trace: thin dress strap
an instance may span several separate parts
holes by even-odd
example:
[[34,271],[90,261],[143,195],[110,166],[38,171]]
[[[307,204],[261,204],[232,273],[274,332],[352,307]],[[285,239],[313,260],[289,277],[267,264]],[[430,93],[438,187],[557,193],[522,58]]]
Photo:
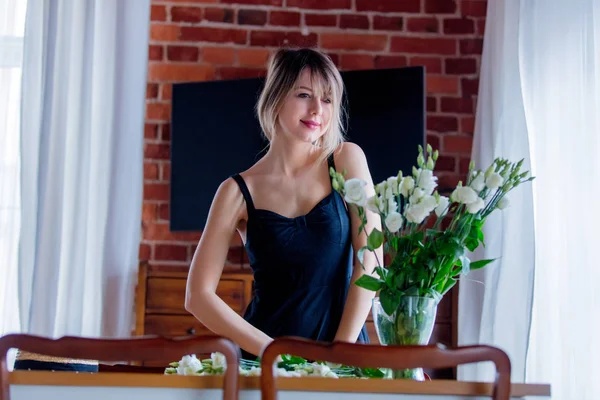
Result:
[[252,198],[249,191],[247,186],[244,180],[239,173],[232,176],[232,177],[237,183],[240,188],[241,191],[246,202],[248,213],[253,212],[255,209]]

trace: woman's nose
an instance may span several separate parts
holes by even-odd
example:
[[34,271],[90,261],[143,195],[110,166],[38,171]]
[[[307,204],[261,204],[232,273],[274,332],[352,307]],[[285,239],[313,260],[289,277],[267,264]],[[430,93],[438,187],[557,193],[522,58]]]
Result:
[[312,102],[311,103],[311,113],[315,115],[320,115],[322,112],[322,106],[320,98],[314,97]]

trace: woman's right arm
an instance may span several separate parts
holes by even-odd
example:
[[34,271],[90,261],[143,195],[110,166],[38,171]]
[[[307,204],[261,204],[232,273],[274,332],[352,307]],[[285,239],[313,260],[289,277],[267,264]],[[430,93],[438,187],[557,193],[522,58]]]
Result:
[[233,235],[237,234],[236,229],[245,209],[244,199],[235,181],[230,178],[223,182],[219,187],[211,205],[206,225],[193,257],[187,281],[185,308],[209,329],[216,334],[229,338],[245,350],[253,354],[261,355],[263,350],[272,340],[269,336],[251,325],[217,296],[216,291]]

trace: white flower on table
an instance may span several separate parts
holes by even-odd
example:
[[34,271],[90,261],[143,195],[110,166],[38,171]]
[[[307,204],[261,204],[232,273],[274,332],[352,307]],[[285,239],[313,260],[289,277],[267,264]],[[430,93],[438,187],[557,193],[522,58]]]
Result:
[[330,367],[327,365],[315,363],[313,366],[313,370],[312,374],[316,376],[323,377],[332,377],[339,378],[336,374],[332,372]]
[[500,174],[496,173],[491,173],[487,178],[485,182],[486,186],[492,190],[496,189],[502,185],[504,181],[504,179]]
[[223,368],[223,370],[225,370],[227,366],[226,360],[225,356],[221,353],[217,352],[212,352],[211,355],[212,364],[213,368]]
[[389,231],[393,233],[397,232],[401,227],[403,222],[403,218],[401,214],[397,212],[393,212],[389,213],[385,220],[385,224]]
[[190,355],[186,355],[182,357],[177,368],[177,375],[197,375],[197,371],[202,370],[202,365],[201,361],[197,358],[195,354]]
[[276,376],[287,377],[300,377],[302,376],[300,372],[296,371],[287,371],[286,369],[282,368],[277,368],[275,371]]
[[455,189],[451,195],[451,199],[456,202],[464,204],[468,204],[474,202],[478,197],[477,193],[470,187],[466,186],[460,186]]
[[352,178],[344,182],[345,198],[346,202],[356,204],[363,207],[366,205],[367,196],[364,188],[366,185],[366,181],[356,178]]
[[260,376],[261,374],[261,369],[262,368],[253,366],[248,370],[242,369],[240,366],[240,374],[246,376]]

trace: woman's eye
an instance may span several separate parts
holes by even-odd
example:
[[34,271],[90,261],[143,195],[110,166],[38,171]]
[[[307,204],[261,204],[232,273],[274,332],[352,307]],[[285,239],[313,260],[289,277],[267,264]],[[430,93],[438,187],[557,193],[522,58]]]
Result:
[[324,101],[324,102],[328,104],[331,104],[332,100],[331,102],[331,99],[327,98],[322,100]]
[[298,97],[303,98],[309,98],[310,96],[309,94],[305,93],[300,93],[298,96]]

